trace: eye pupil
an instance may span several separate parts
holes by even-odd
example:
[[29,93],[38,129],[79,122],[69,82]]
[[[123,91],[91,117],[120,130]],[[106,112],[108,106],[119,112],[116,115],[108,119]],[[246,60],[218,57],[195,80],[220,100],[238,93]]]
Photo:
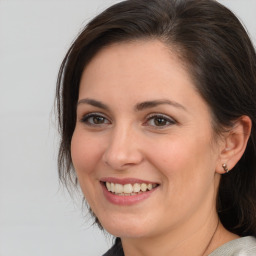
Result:
[[93,116],[93,123],[96,124],[100,124],[104,123],[104,118],[99,116],[95,116],[94,118]]
[[166,125],[166,121],[167,122],[164,118],[156,118],[154,121],[155,125],[157,126],[161,126]]

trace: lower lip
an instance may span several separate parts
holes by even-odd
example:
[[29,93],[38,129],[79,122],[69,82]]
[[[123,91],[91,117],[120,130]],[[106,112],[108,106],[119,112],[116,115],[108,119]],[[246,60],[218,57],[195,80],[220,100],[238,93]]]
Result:
[[126,206],[136,204],[148,198],[156,191],[157,187],[149,191],[134,195],[128,196],[120,196],[109,192],[104,184],[100,184],[102,185],[104,195],[109,202],[113,203],[113,204]]

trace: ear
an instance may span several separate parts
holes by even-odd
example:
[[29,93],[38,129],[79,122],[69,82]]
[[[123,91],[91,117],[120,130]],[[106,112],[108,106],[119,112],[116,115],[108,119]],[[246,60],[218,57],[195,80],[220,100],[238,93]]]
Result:
[[[248,140],[250,136],[252,123],[250,118],[247,116],[241,116],[240,118],[236,120],[233,126],[228,132],[224,134],[224,138],[222,144],[221,142],[221,147],[219,159],[216,169],[216,173],[222,174],[227,172],[227,170],[230,170],[235,166],[242,156],[246,148]],[[226,172],[222,164],[226,164]]]

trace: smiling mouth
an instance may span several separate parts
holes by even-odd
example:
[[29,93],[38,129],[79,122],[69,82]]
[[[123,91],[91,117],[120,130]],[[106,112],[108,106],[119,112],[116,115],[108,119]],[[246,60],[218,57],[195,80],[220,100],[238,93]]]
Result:
[[132,196],[147,192],[152,190],[158,186],[159,186],[159,184],[153,183],[147,183],[149,184],[143,183],[125,184],[124,185],[116,183],[108,182],[103,182],[104,186],[108,189],[107,190],[113,194],[120,196]]

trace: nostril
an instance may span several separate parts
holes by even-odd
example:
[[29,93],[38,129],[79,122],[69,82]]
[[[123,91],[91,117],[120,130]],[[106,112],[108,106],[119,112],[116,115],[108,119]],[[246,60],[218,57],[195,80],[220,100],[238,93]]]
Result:
[[132,132],[129,124],[120,124],[114,128],[112,135],[109,140],[109,143],[103,154],[102,158],[104,163],[108,166],[115,170],[122,170],[130,166],[139,164],[143,160],[143,156],[141,153],[140,147],[138,144],[138,140],[134,137],[134,133]]
[[109,151],[104,154],[103,158],[103,162],[108,166],[115,170],[122,170],[127,168],[141,163],[143,159],[143,155],[137,150],[134,150],[130,152],[129,153],[127,149],[126,153],[123,149],[123,152],[119,151],[120,152],[113,151]]

